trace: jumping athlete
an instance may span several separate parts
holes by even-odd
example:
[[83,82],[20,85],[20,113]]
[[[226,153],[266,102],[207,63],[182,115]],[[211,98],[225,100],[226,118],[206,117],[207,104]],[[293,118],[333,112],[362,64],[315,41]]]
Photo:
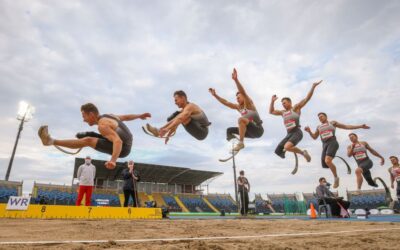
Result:
[[275,101],[279,98],[275,95],[273,95],[271,101],[269,111],[270,114],[283,117],[284,123],[287,130],[287,134],[285,138],[279,143],[275,151],[276,154],[282,158],[285,158],[285,152],[288,151],[299,154],[303,155],[307,162],[311,162],[311,157],[306,150],[301,150],[295,146],[303,139],[303,134],[300,128],[300,121],[301,109],[306,105],[313,95],[315,89],[323,80],[315,82],[305,98],[301,101],[293,106],[290,98],[286,97],[282,98],[282,105],[284,108],[284,110],[275,110],[274,105]]
[[244,138],[259,138],[263,135],[264,131],[262,125],[262,121],[252,100],[249,96],[240,82],[239,82],[236,69],[233,69],[232,78],[236,85],[238,91],[236,95],[237,104],[232,103],[217,95],[216,90],[210,87],[209,91],[219,102],[226,106],[239,112],[241,116],[238,120],[238,127],[231,127],[227,129],[227,141],[237,137],[234,135],[239,135],[239,141],[233,149],[233,151],[237,152],[245,147],[244,142]]
[[306,126],[305,131],[309,133],[311,137],[315,140],[320,136],[322,143],[323,148],[321,158],[322,168],[330,168],[334,177],[334,183],[333,188],[337,188],[339,185],[339,176],[338,178],[336,167],[333,162],[333,159],[336,155],[337,150],[338,152],[339,146],[335,135],[336,131],[336,128],[347,129],[345,130],[356,129],[369,129],[370,127],[365,124],[353,126],[354,125],[348,125],[342,124],[336,121],[328,121],[327,114],[322,112],[317,115],[321,123],[317,128],[315,132],[311,131],[310,127]]
[[396,180],[397,184],[396,195],[398,200],[400,201],[400,167],[398,158],[395,156],[390,156],[390,158],[392,165],[393,166],[388,169],[389,170],[391,181],[391,188],[394,189],[394,183]]
[[185,92],[181,90],[174,92],[175,103],[181,110],[176,112],[169,117],[168,116],[167,122],[164,126],[159,129],[148,124],[147,123],[145,132],[157,137],[165,138],[165,143],[167,143],[170,137],[174,135],[178,126],[182,124],[186,131],[198,140],[203,140],[207,137],[208,133],[208,128],[211,124],[208,119],[204,111],[197,105],[193,103],[189,103]]
[[357,193],[360,193],[361,188],[363,181],[363,176],[369,185],[375,187],[379,187],[373,179],[372,179],[370,170],[373,166],[373,163],[369,157],[366,151],[370,151],[372,154],[381,159],[381,165],[384,166],[384,158],[377,152],[372,148],[370,146],[367,142],[361,141],[358,140],[358,136],[354,133],[350,133],[349,138],[352,143],[353,144],[349,145],[347,150],[348,158],[353,156],[356,161],[358,166],[355,172],[357,177]]
[[150,113],[145,113],[137,115],[133,114],[123,115],[116,115],[108,114],[100,115],[96,106],[90,102],[81,106],[81,110],[83,121],[89,124],[89,126],[97,125],[98,127],[99,134],[95,132],[83,132],[76,135],[77,139],[63,140],[53,139],[48,132],[48,126],[40,126],[38,133],[43,145],[48,146],[53,145],[57,147],[65,147],[73,149],[79,149],[85,147],[90,147],[100,152],[112,155],[111,159],[105,164],[108,169],[115,169],[117,158],[122,158],[128,156],[131,150],[132,144],[132,135],[128,127],[122,121],[131,121],[139,118],[143,120],[147,118],[151,117]]

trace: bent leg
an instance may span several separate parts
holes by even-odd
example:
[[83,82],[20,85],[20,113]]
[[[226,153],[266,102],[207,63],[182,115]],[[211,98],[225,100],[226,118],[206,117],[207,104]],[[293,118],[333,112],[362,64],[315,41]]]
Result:
[[241,117],[238,119],[239,133],[239,140],[243,142],[249,121],[247,118]]
[[362,178],[363,170],[363,169],[359,167],[357,167],[355,171],[357,183],[357,189],[360,190],[363,182],[363,176]]

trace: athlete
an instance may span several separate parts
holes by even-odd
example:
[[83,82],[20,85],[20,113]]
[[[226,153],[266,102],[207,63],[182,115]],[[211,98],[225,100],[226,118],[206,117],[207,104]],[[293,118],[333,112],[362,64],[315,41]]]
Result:
[[275,101],[279,98],[275,95],[273,95],[271,101],[269,111],[270,114],[283,117],[285,128],[286,126],[287,133],[286,137],[279,143],[275,151],[276,154],[282,158],[285,158],[285,152],[288,151],[303,155],[307,162],[311,162],[311,157],[307,151],[299,149],[296,145],[302,140],[303,134],[300,128],[300,117],[302,108],[306,105],[313,95],[315,89],[322,81],[315,82],[305,98],[301,101],[293,106],[290,98],[286,97],[282,98],[282,105],[284,108],[284,110],[275,110],[274,105]]
[[258,113],[255,105],[242,85],[239,81],[236,69],[233,69],[232,78],[236,85],[238,91],[236,94],[236,98],[237,104],[229,102],[217,94],[215,89],[211,88],[210,87],[209,91],[219,102],[226,106],[239,112],[241,116],[238,120],[238,127],[229,127],[227,130],[227,139],[228,141],[236,137],[235,135],[239,135],[239,142],[232,150],[237,152],[245,147],[244,142],[244,138],[259,138],[263,135],[264,131],[260,117]]
[[392,165],[393,166],[388,169],[389,170],[391,181],[391,188],[394,189],[394,183],[396,180],[397,184],[396,195],[399,202],[400,200],[400,167],[398,158],[395,156],[390,156],[390,158]]
[[157,137],[165,138],[165,143],[167,143],[170,137],[174,135],[178,126],[182,124],[186,131],[198,140],[203,140],[207,137],[209,130],[208,128],[211,124],[208,119],[204,111],[197,105],[193,103],[189,103],[185,92],[181,90],[177,90],[174,94],[175,103],[181,110],[174,113],[167,119],[167,123],[159,129],[148,124],[146,126],[146,130],[154,136]]
[[321,158],[322,168],[330,168],[334,177],[334,183],[333,188],[337,188],[339,185],[339,176],[338,178],[336,167],[333,162],[333,159],[336,155],[337,150],[340,148],[335,135],[336,133],[336,128],[347,129],[345,130],[356,129],[369,129],[370,127],[365,124],[353,126],[354,125],[347,125],[340,123],[336,121],[328,121],[328,118],[326,114],[322,112],[317,115],[321,123],[313,133],[308,125],[305,127],[305,131],[309,133],[314,140],[320,137],[322,142],[322,149],[323,147]]
[[369,185],[375,187],[379,187],[373,179],[372,179],[370,170],[373,166],[373,163],[369,157],[367,151],[371,152],[375,156],[381,159],[381,165],[384,166],[384,158],[376,151],[372,148],[370,146],[367,142],[358,140],[358,136],[354,133],[350,133],[349,138],[352,144],[348,146],[347,151],[348,157],[353,157],[356,161],[358,166],[355,172],[357,177],[357,193],[360,193],[361,188],[363,181],[363,176]]
[[85,147],[90,147],[100,152],[112,155],[111,159],[105,163],[106,167],[109,169],[115,169],[117,158],[122,158],[128,156],[131,150],[132,144],[132,135],[128,127],[124,123],[124,121],[131,121],[139,118],[143,120],[147,118],[151,117],[150,113],[145,113],[137,115],[133,114],[121,115],[116,115],[108,114],[100,115],[96,106],[90,102],[81,106],[81,110],[83,121],[89,124],[89,126],[97,125],[98,127],[99,134],[95,132],[87,132],[79,133],[75,136],[79,139],[61,140],[52,138],[48,132],[47,126],[41,126],[38,133],[43,145],[47,146],[51,145],[65,147],[73,149],[79,149]]

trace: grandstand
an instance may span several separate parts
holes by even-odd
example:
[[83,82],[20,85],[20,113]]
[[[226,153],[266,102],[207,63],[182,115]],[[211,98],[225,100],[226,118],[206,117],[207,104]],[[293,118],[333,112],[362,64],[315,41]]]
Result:
[[384,189],[376,189],[372,190],[366,190],[361,192],[361,194],[356,194],[356,191],[347,191],[347,196],[349,201],[351,202],[350,209],[356,209],[363,208],[361,209],[370,208],[368,209],[383,207],[388,207],[389,205],[386,199],[386,193]]
[[22,187],[23,183],[22,182],[18,182],[6,181],[0,180],[0,203],[7,203],[10,196],[20,196],[22,193]]
[[268,197],[271,202],[272,202],[272,206],[276,212],[283,213],[285,212],[285,207],[284,209],[285,203],[285,201],[297,201],[296,198],[295,194],[268,194]]
[[262,195],[260,194],[255,194],[255,201],[254,199],[255,207],[255,212],[259,214],[259,213],[268,214],[275,212],[271,210],[269,205],[271,202],[267,200],[263,199]]
[[205,197],[211,204],[213,206],[219,211],[224,210],[224,211],[229,213],[238,211],[238,207],[237,207],[236,203],[229,194],[210,194]]

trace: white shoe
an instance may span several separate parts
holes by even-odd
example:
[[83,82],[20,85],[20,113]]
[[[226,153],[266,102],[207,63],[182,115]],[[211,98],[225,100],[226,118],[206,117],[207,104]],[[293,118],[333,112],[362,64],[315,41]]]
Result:
[[239,151],[245,147],[244,143],[241,141],[240,142],[239,141],[233,149],[234,152],[238,152]]
[[308,152],[309,151],[305,150],[303,151],[303,155],[308,163],[309,162],[311,161],[311,157]]
[[146,129],[152,134],[156,137],[159,137],[159,130],[155,127],[154,127],[147,123],[146,125]]
[[48,146],[53,144],[53,139],[51,137],[48,132],[48,126],[46,125],[44,125],[40,127],[38,131],[38,134],[41,140],[43,145]]
[[335,177],[334,179],[334,183],[333,188],[338,188],[339,186],[339,177]]

